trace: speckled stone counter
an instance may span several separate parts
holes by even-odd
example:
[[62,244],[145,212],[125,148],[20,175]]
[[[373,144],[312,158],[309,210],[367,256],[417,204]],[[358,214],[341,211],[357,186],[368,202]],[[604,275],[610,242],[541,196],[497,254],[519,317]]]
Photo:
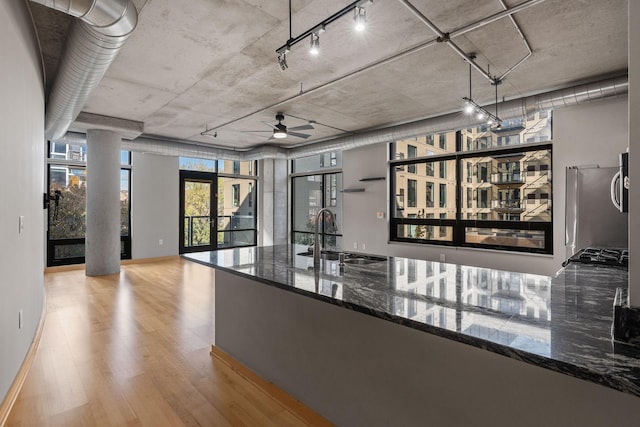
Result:
[[292,292],[476,347],[511,358],[599,384],[640,397],[640,347],[614,342],[611,338],[614,296],[616,287],[626,287],[627,271],[623,268],[570,264],[555,278],[550,277],[397,257],[384,257],[384,260],[364,265],[353,264],[339,265],[338,261],[323,260],[320,273],[313,269],[313,258],[299,254],[307,251],[305,246],[281,246],[240,248],[184,255],[187,259]]

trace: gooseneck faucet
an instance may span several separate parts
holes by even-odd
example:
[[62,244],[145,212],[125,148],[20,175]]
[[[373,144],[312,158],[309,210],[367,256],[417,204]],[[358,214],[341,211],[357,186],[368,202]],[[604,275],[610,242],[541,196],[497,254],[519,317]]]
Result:
[[319,210],[317,214],[315,223],[314,242],[314,248],[313,252],[314,260],[314,268],[316,269],[319,267],[320,263],[321,247],[319,235],[319,225],[323,218],[323,213],[328,213],[331,224],[333,231],[336,227],[335,222],[335,217],[332,211],[327,208],[324,208]]

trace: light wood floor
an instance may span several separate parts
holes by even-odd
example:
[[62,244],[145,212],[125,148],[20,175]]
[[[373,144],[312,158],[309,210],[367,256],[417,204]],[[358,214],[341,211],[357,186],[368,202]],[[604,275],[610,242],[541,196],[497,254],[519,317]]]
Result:
[[270,394],[223,361],[209,354],[214,338],[214,273],[212,269],[176,258],[156,263],[122,265],[121,274],[97,278],[86,277],[83,270],[49,273],[45,275],[47,313],[42,338],[31,370],[8,419],[7,426],[243,426],[328,425],[327,421],[281,392]]

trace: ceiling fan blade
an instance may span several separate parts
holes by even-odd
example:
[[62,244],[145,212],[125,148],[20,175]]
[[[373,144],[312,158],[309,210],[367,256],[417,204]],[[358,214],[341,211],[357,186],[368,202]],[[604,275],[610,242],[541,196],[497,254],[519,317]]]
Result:
[[240,132],[249,133],[272,133],[272,131],[268,130],[244,130]]
[[310,135],[306,134],[299,133],[295,132],[289,132],[288,130],[287,134],[290,136],[292,136],[300,138],[306,139],[310,137]]
[[288,127],[288,130],[294,130],[292,131],[303,130],[310,130],[315,128],[310,124],[305,124],[307,125],[303,125],[294,127]]
[[269,126],[274,129],[278,129],[277,126],[269,122],[263,121],[261,122]]

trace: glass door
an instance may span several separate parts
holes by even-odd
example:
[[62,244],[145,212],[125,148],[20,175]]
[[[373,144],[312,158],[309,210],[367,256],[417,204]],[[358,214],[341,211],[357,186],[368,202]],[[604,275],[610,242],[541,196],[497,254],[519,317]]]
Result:
[[217,219],[216,199],[217,187],[217,177],[216,173],[180,170],[180,220],[179,253],[185,253],[201,251],[215,250],[217,245],[215,226]]

